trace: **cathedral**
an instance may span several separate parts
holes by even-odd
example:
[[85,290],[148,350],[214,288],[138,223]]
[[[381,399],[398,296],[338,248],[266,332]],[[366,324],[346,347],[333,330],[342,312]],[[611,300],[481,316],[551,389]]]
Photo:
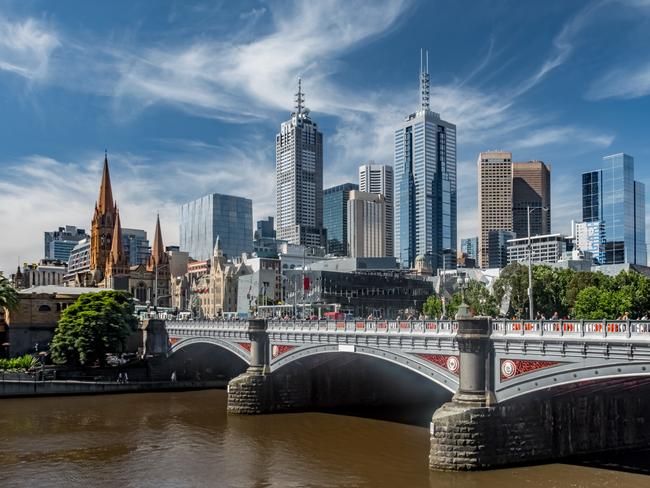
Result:
[[90,247],[90,270],[82,279],[84,285],[128,291],[142,305],[166,307],[170,306],[170,268],[168,256],[164,249],[159,216],[157,218],[151,255],[147,264],[130,266],[122,244],[122,231],[118,206],[113,199],[107,154],[105,155],[101,185],[92,221]]

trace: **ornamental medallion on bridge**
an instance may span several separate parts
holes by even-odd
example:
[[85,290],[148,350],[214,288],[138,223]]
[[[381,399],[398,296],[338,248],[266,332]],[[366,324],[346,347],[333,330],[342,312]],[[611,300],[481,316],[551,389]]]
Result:
[[272,346],[272,358],[275,358],[295,348],[297,346],[293,345],[283,345],[281,344],[277,345],[277,344]]
[[237,342],[236,344],[243,349],[250,353],[251,349],[251,343],[243,343]]
[[169,346],[172,347],[181,339],[177,337],[169,337],[168,342],[169,342]]
[[418,356],[427,361],[435,364],[441,367],[446,369],[454,375],[458,376],[459,372],[460,362],[459,357],[455,355],[424,354],[418,354]]
[[553,367],[564,363],[561,362],[537,360],[501,359],[500,368],[500,377],[501,381],[505,381],[520,375],[543,369]]

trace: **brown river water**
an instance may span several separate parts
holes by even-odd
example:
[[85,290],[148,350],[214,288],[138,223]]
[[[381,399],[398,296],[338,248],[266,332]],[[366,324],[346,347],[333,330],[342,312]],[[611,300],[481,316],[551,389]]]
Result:
[[504,469],[474,473],[442,473],[428,471],[428,428],[369,418],[327,413],[296,413],[248,417],[227,416],[225,390],[186,392],[0,400],[0,488],[21,487],[256,487],[455,487],[506,488],[601,487],[650,488],[649,463],[650,451],[609,457],[605,462],[595,460]]

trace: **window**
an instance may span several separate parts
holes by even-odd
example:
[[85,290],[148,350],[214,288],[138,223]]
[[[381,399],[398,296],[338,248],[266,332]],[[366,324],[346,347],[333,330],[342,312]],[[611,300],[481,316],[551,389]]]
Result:
[[47,305],[40,305],[38,311],[41,312],[49,312],[51,311],[51,307]]

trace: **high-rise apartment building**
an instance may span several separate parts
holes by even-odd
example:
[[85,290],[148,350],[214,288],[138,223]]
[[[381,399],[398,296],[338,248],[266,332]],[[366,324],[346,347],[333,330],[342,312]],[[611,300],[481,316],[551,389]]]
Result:
[[276,165],[277,235],[278,239],[287,241],[292,244],[311,246],[325,246],[325,234],[323,226],[323,135],[318,129],[316,123],[311,120],[308,109],[304,105],[304,97],[299,80],[295,109],[290,120],[282,123],[280,131],[276,136]]
[[229,258],[239,257],[243,252],[251,253],[253,247],[252,200],[241,197],[214,193],[184,204],[180,207],[180,249],[189,253],[190,257],[200,261],[206,260],[212,257],[217,237],[219,237],[223,255]]
[[349,255],[348,222],[348,203],[350,192],[359,188],[356,184],[350,183],[346,183],[325,189],[323,193],[323,224],[327,232],[327,252],[339,256],[345,256]]
[[272,216],[268,216],[265,220],[258,220],[256,224],[255,239],[276,239],[276,232],[274,228],[274,219]]
[[634,180],[634,160],[632,156],[622,153],[603,157],[602,169],[582,174],[583,222],[603,222],[605,235],[603,264],[612,264],[625,263],[647,265],[645,231],[645,184]]
[[351,257],[385,257],[385,213],[386,209],[385,198],[382,194],[369,193],[353,190],[350,194],[347,211],[348,230]]
[[432,266],[442,268],[442,259],[447,259],[446,268],[454,268],[457,246],[456,140],[456,126],[442,119],[439,114],[429,110],[429,95],[428,52],[425,59],[421,54],[420,84],[421,94],[421,106],[418,111],[409,115],[394,133],[395,197],[394,201],[395,221],[395,239],[394,252],[403,267],[413,268],[416,256],[425,256]]
[[[496,230],[513,231],[512,196],[513,179],[512,174],[512,153],[504,151],[489,151],[479,153],[477,164],[478,168],[478,204],[480,229],[479,238],[479,267],[484,268],[490,267],[490,242],[489,233]],[[496,249],[491,253],[495,256],[499,255],[500,251]]]
[[385,256],[390,257],[394,256],[394,213],[393,209],[394,191],[394,180],[393,167],[389,165],[379,165],[372,162],[359,166],[359,191],[383,195],[385,200],[385,212],[386,216],[385,229]]
[[531,211],[530,216],[530,232],[531,236],[550,234],[551,224],[551,210],[550,169],[543,161],[531,161],[527,162],[513,162],[512,175],[513,180],[512,187],[512,193],[513,231],[517,234],[518,238],[528,237],[528,207],[542,207],[548,209]]
[[67,226],[57,228],[59,230],[48,232],[44,232],[44,258],[53,260],[68,261],[71,251],[80,241],[89,237],[86,233],[84,229],[79,229],[74,226],[65,225]]

